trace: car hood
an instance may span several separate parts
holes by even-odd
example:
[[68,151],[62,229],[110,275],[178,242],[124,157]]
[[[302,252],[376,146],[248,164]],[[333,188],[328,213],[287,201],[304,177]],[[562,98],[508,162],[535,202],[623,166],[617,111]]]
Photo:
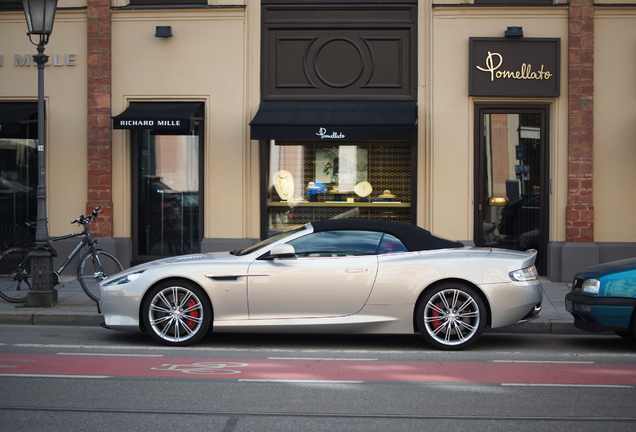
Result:
[[631,271],[636,271],[636,258],[630,258],[624,260],[616,261],[598,265],[592,266],[577,272],[576,277],[581,279],[594,278],[599,278],[613,274]]
[[213,253],[202,253],[163,258],[144,263],[131,268],[125,271],[127,274],[138,270],[147,269],[159,266],[192,263],[203,261],[235,260],[237,258],[228,252],[217,252]]

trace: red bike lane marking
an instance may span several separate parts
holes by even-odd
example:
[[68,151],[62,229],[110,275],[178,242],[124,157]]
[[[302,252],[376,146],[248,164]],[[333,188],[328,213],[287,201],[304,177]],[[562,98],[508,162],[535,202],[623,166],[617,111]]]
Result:
[[1,354],[0,374],[4,376],[15,374],[159,377],[178,377],[236,379],[291,380],[442,382],[537,384],[624,385],[636,385],[636,365],[628,365],[573,363],[495,363],[465,362],[410,362],[317,360],[232,359],[149,357],[139,357],[52,355]]

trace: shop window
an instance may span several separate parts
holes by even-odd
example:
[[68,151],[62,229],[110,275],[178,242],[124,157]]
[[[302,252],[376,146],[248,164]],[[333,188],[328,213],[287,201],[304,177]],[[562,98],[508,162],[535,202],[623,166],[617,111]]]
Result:
[[22,1],[10,0],[0,0],[0,11],[5,10],[11,10],[22,11],[24,10]]
[[491,5],[503,5],[507,6],[514,5],[550,5],[554,4],[554,0],[474,0],[474,4]]
[[0,246],[5,246],[18,241],[25,240],[28,236],[25,225],[25,221],[35,221],[37,214],[37,170],[38,166],[37,155],[37,124],[38,118],[37,103],[0,103],[0,242]]
[[361,141],[342,142],[335,144],[322,141],[271,141],[269,145],[269,171],[266,196],[267,219],[265,236],[269,237],[309,222],[335,218],[355,218],[388,220],[405,223],[412,223],[411,199],[412,195],[412,143],[408,141],[365,142]]
[[208,4],[207,0],[130,0],[130,5],[164,5],[206,5]]

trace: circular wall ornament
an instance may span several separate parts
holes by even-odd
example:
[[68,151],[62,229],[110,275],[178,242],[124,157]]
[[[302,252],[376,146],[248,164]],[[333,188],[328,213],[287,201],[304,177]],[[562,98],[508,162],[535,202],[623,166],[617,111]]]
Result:
[[[358,80],[363,73],[364,65],[364,58],[362,50],[355,42],[350,39],[341,37],[335,37],[327,40],[320,45],[316,50],[314,54],[314,70],[319,79],[325,84],[334,88],[342,88],[350,86]],[[351,76],[345,77],[342,73],[354,71],[357,65],[359,69]],[[343,66],[343,62],[349,63]],[[321,73],[321,66],[324,68]]]

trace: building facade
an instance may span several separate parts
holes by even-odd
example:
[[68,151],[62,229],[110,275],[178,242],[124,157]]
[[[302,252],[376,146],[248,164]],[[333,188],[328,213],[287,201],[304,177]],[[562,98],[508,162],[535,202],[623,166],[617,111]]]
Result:
[[[341,1],[265,0],[59,0],[53,32],[45,52],[51,59],[45,69],[46,173],[49,232],[53,237],[74,231],[68,222],[100,205],[105,211],[93,226],[102,247],[116,254],[126,266],[164,256],[241,248],[307,221],[338,217],[373,218],[417,224],[439,235],[479,246],[539,250],[538,269],[552,280],[569,281],[578,268],[636,255],[636,229],[630,219],[636,208],[634,181],[636,110],[636,2],[608,0],[448,1],[436,4],[428,0]],[[13,227],[35,217],[37,118],[37,72],[20,2],[1,0],[0,5],[0,165],[2,188],[0,216],[6,243]],[[60,257],[75,244],[59,242]]]

